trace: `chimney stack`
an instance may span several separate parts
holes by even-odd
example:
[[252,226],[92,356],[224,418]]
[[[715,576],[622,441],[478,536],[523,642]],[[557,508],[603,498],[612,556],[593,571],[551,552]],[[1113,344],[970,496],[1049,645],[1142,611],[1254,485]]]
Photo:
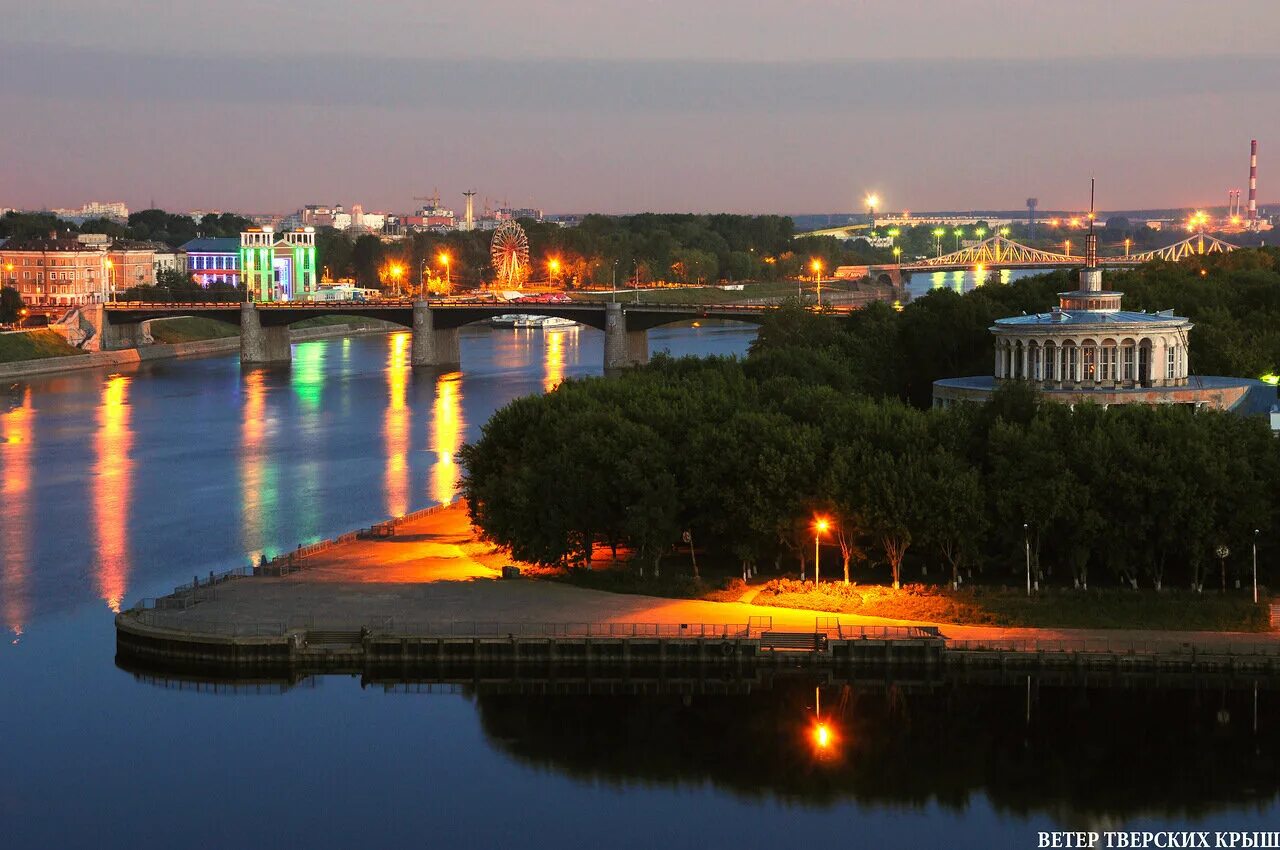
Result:
[[1248,204],[1247,218],[1251,226],[1257,224],[1257,202],[1256,198],[1257,182],[1257,140],[1251,140]]

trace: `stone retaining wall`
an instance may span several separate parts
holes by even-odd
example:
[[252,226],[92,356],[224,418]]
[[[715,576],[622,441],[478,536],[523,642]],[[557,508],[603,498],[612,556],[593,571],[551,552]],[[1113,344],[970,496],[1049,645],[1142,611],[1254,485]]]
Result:
[[[173,358],[238,352],[240,348],[240,336],[170,344],[157,344],[125,350],[92,352],[80,355],[46,358],[0,364],[0,380],[26,377],[96,367],[112,367]],[[297,329],[290,332],[291,342],[301,342],[319,339],[388,332],[386,328],[366,328],[347,325],[334,325],[325,327]]]

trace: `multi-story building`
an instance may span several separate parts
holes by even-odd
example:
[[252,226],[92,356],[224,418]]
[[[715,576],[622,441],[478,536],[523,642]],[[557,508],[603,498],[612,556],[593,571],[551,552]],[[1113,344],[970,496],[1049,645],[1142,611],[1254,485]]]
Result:
[[248,298],[255,301],[306,300],[317,286],[315,243],[315,227],[308,227],[276,233],[272,227],[250,229],[238,237],[204,238],[189,241],[180,248],[187,255],[187,269],[202,286],[218,283],[244,286],[248,292]]
[[109,297],[111,277],[107,251],[101,246],[86,245],[71,235],[51,234],[47,237],[19,240],[10,240],[0,247],[0,276],[6,286],[16,289],[29,307],[37,312],[52,313],[59,309],[106,301]]
[[90,201],[78,209],[55,209],[50,211],[57,217],[79,223],[90,219],[103,218],[121,222],[127,221],[129,214],[129,208],[122,202],[104,202]]
[[107,249],[107,262],[109,290],[119,292],[137,286],[154,286],[156,282],[155,265],[155,245],[151,242],[131,240],[114,240]]
[[187,272],[187,257],[183,250],[171,247],[163,243],[152,243],[154,247],[153,268],[154,274],[157,280],[162,272]]

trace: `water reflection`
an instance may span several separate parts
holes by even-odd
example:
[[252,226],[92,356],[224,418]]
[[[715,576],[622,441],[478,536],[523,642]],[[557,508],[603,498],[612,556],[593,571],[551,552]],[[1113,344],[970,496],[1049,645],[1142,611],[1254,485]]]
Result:
[[564,380],[566,361],[576,361],[580,326],[574,326],[555,329],[547,329],[543,331],[544,355],[544,373],[543,390],[550,393]]
[[410,445],[410,410],[406,401],[408,380],[411,374],[409,362],[409,349],[411,338],[409,333],[392,334],[387,366],[388,401],[384,416],[384,434],[386,449],[384,484],[386,496],[386,511],[389,516],[398,517],[408,512],[410,496],[410,469],[408,460]]
[[321,404],[323,397],[329,341],[314,341],[294,346],[292,367],[290,373],[292,386],[301,408],[294,436],[307,450],[299,460],[296,471],[297,485],[294,489],[299,541],[311,542],[321,537],[318,504],[321,468],[321,444],[325,435]]
[[995,283],[1008,284],[1020,278],[1043,273],[1041,270],[1027,269],[1002,269],[997,272],[987,271],[980,273],[973,270],[957,270],[913,273],[905,286],[911,297],[920,297],[933,290],[946,289],[962,294],[972,291],[979,286]]
[[104,384],[98,409],[92,501],[93,528],[97,546],[97,570],[100,595],[112,612],[118,612],[126,591],[130,569],[128,535],[132,463],[130,455],[133,438],[130,422],[129,392],[131,376],[113,375]]
[[431,444],[435,456],[431,476],[431,498],[438,503],[451,502],[456,494],[458,481],[458,472],[455,456],[462,446],[465,424],[462,405],[462,372],[452,371],[439,376],[436,381],[431,433]]
[[14,644],[21,637],[26,620],[30,521],[29,517],[33,427],[35,415],[30,388],[25,386],[18,405],[0,414],[0,457],[3,461],[3,476],[0,481],[0,596],[3,600],[2,614],[5,626],[12,634]]
[[242,379],[243,400],[240,421],[240,463],[241,529],[243,548],[255,561],[265,553],[267,541],[275,539],[274,522],[278,499],[278,485],[276,468],[267,442],[269,423],[267,415],[268,371],[263,368],[244,372]]
[[1001,680],[819,682],[825,737],[815,721],[815,681],[795,671],[757,679],[746,693],[707,691],[711,681],[659,695],[658,689],[579,696],[530,692],[519,695],[481,691],[476,702],[489,743],[521,761],[591,781],[713,785],[751,799],[766,795],[807,805],[830,806],[853,800],[863,805],[939,807],[960,811],[984,796],[999,810],[1018,814],[1049,813],[1059,822],[1076,824],[1131,817],[1198,818],[1218,809],[1266,809],[1280,798],[1275,759],[1280,753],[1280,730],[1255,727],[1251,718],[1280,706],[1275,689],[1259,692],[1242,682],[1137,685],[1128,681],[1011,679]]

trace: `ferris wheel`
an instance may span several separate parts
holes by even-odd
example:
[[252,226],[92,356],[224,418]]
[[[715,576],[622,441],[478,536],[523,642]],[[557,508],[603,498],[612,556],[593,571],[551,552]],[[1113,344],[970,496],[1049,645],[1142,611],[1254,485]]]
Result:
[[523,229],[514,219],[501,224],[494,232],[491,243],[491,260],[495,273],[495,286],[502,288],[519,288],[528,277],[530,268],[528,239]]

